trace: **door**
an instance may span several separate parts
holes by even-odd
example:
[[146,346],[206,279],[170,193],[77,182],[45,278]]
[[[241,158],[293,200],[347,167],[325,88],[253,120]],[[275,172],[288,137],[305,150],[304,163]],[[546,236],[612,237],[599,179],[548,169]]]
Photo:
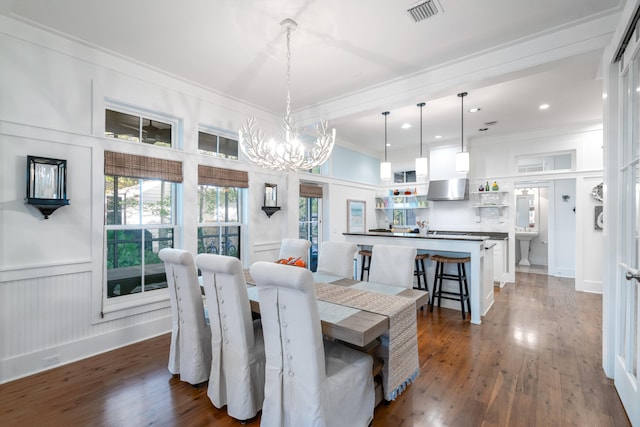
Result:
[[299,238],[309,240],[311,244],[308,257],[309,263],[308,267],[311,271],[315,272],[317,268],[318,255],[318,251],[320,243],[321,229],[322,198],[317,197],[299,197]]
[[618,269],[615,294],[615,312],[613,316],[615,341],[614,372],[615,386],[632,424],[640,426],[640,387],[638,381],[638,355],[640,351],[640,342],[637,335],[640,329],[638,280],[640,280],[640,252],[639,248],[640,218],[640,166],[639,162],[640,142],[640,93],[636,89],[640,83],[640,62],[636,53],[620,76],[621,88],[620,98],[621,124],[621,152],[618,158],[618,172],[620,179],[618,190],[619,200],[620,238],[618,242]]

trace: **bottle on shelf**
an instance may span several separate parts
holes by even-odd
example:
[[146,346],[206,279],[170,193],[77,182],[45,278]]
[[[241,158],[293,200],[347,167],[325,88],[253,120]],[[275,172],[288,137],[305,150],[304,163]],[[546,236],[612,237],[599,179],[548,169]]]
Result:
[[487,180],[485,186],[485,191],[490,191],[490,188],[489,183]]
[[495,180],[492,186],[492,190],[494,191],[498,191],[499,189],[499,187],[496,181]]

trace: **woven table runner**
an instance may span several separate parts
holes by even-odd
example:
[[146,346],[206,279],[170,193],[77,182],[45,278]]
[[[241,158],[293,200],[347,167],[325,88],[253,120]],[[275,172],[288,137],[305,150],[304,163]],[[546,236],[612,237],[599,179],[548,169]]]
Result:
[[341,286],[323,283],[315,283],[315,287],[317,299],[362,310],[385,315],[389,318],[390,327],[388,333],[381,337],[381,349],[379,354],[385,361],[383,368],[383,387],[386,400],[394,400],[419,374],[416,314],[415,302],[411,299]]

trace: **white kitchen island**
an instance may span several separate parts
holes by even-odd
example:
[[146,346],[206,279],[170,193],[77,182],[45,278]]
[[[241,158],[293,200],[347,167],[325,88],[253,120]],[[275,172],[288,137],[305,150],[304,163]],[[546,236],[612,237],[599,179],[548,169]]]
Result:
[[378,244],[385,244],[405,246],[410,246],[432,253],[439,253],[452,256],[469,256],[471,260],[466,270],[469,288],[471,311],[470,321],[474,324],[481,324],[481,316],[485,315],[492,306],[494,299],[492,274],[485,274],[488,269],[493,270],[492,261],[485,263],[485,253],[492,250],[491,248],[485,249],[485,242],[490,236],[444,234],[428,235],[413,233],[375,232],[365,233],[343,233],[346,241],[354,243],[360,246],[374,246]]

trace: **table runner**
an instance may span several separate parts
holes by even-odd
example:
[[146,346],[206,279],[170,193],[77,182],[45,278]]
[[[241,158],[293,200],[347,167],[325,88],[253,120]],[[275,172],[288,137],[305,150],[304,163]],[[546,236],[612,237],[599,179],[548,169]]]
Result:
[[386,400],[395,400],[404,390],[419,374],[419,368],[415,303],[412,299],[324,283],[315,283],[316,295],[319,300],[352,307],[362,310],[386,315],[389,319],[390,327],[388,332],[381,337],[381,350],[377,352],[385,361],[383,368],[383,388]]
[[[348,286],[360,282],[350,279],[338,279],[331,284],[315,282],[316,298],[319,300],[388,316],[390,326],[388,332],[381,336],[381,344],[375,353],[385,361],[382,369],[383,385],[386,400],[395,400],[419,374],[419,366],[417,336],[417,327],[414,301],[408,298],[378,293],[372,291],[349,288]],[[247,284],[255,284],[248,271],[244,271]]]

